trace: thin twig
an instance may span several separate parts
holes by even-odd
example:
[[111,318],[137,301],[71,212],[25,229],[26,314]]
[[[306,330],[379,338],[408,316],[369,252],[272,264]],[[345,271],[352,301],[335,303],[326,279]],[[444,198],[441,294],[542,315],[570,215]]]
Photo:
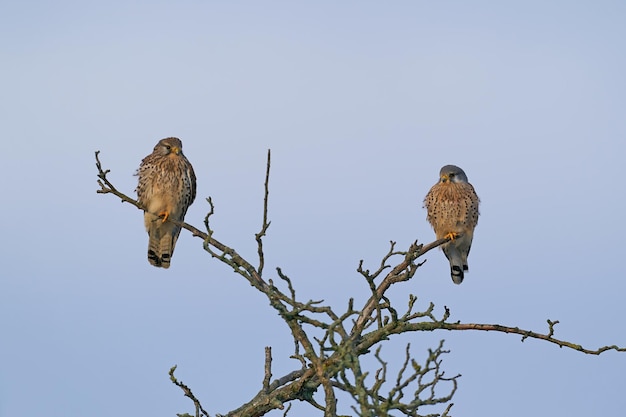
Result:
[[259,265],[257,269],[259,275],[262,276],[265,260],[264,262],[263,242],[262,238],[266,235],[266,232],[269,227],[271,222],[268,222],[268,205],[269,187],[269,183],[271,160],[271,151],[272,150],[268,149],[266,171],[264,187],[263,221],[261,231],[255,235],[257,243],[258,249]]
[[548,334],[543,334],[531,331],[521,329],[517,327],[512,327],[495,324],[457,323],[442,323],[441,329],[448,330],[467,330],[494,331],[521,335],[523,341],[528,338],[532,338],[546,341],[557,345],[562,348],[565,347],[590,355],[598,355],[604,352],[611,350],[619,352],[626,352],[626,347],[620,347],[616,345],[604,346],[597,349],[587,349],[580,345],[559,339],[553,337],[554,330],[553,327],[557,322],[552,322]]
[[210,417],[208,413],[204,410],[199,400],[195,397],[190,388],[181,381],[178,381],[174,375],[174,373],[177,367],[175,364],[169,371],[170,380],[183,391],[185,396],[191,399],[196,409],[196,417],[200,417],[202,415],[206,417]]
[[[415,331],[432,331],[437,330],[460,331],[470,330],[485,331],[492,331],[504,333],[517,334],[522,336],[522,342],[529,338],[543,340],[557,345],[562,348],[565,347],[590,355],[598,355],[609,350],[613,350],[619,352],[626,352],[626,347],[620,347],[616,345],[604,346],[594,350],[585,348],[581,345],[569,342],[553,337],[553,328],[550,328],[548,334],[543,334],[518,328],[496,324],[462,323],[449,323],[444,320],[413,323],[400,321],[384,328],[370,332],[362,337],[359,344],[358,349],[364,352],[368,350],[383,338],[393,334],[400,334]],[[450,311],[446,310],[446,317]]]

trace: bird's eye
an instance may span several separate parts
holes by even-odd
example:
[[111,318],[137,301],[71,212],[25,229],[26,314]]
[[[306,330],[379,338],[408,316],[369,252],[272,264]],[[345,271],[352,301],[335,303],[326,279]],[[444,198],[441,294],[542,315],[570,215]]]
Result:
[[171,146],[170,145],[166,145],[166,149],[169,150],[171,150]]

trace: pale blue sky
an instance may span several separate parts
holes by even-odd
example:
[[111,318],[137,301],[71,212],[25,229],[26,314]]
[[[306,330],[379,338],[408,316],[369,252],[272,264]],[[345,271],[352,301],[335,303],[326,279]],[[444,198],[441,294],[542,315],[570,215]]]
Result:
[[[134,170],[160,137],[179,136],[198,176],[198,199],[188,212],[187,221],[199,227],[208,208],[203,197],[213,196],[215,237],[255,260],[254,234],[260,227],[266,149],[272,148],[271,225],[266,241],[267,273],[278,265],[290,276],[303,299],[322,299],[342,310],[350,296],[363,303],[369,290],[355,271],[359,259],[375,267],[393,239],[404,249],[415,239],[429,243],[433,238],[421,202],[443,164],[462,166],[482,199],[481,215],[469,261],[471,270],[462,286],[452,285],[444,255],[434,250],[414,279],[393,289],[393,300],[402,306],[413,292],[424,307],[432,300],[440,313],[447,304],[455,320],[513,325],[544,332],[547,318],[560,320],[556,336],[594,348],[607,344],[626,345],[625,319],[624,168],[626,125],[626,4],[616,1],[490,2],[360,1],[56,2],[5,2],[0,5],[0,107],[5,151],[0,154],[0,187],[4,195],[0,313],[0,415],[90,416],[135,415],[168,416],[192,410],[191,405],[169,381],[166,371],[178,363],[177,376],[191,387],[211,414],[228,412],[250,399],[262,384],[264,346],[273,346],[276,377],[296,367],[288,331],[260,293],[202,251],[201,241],[183,232],[169,271],[154,269],[146,260],[147,239],[140,212],[110,196],[97,195],[93,151],[98,150],[114,184],[130,195],[135,186]],[[408,340],[418,360],[443,337],[451,352],[443,362],[447,374],[463,373],[452,411],[458,416],[620,415],[626,407],[623,391],[626,354],[609,352],[597,358],[504,334],[439,332],[395,338],[382,351],[386,358],[400,357]]]

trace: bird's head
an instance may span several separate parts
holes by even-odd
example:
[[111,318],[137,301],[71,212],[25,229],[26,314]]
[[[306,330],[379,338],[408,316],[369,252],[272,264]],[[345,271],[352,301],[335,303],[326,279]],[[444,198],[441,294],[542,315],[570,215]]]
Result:
[[173,137],[169,137],[160,140],[154,148],[154,152],[158,154],[163,156],[172,155],[182,155],[182,142],[177,138]]
[[467,177],[464,171],[460,168],[454,165],[447,165],[442,167],[440,171],[440,182],[445,183],[449,182],[454,183],[467,183],[468,181]]

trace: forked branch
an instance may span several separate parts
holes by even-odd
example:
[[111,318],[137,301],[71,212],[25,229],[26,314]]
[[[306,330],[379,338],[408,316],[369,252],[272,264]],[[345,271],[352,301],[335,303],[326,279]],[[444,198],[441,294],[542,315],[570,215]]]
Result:
[[[541,340],[588,354],[597,355],[609,350],[624,352],[626,348],[610,345],[593,350],[554,337],[554,327],[559,321],[548,321],[549,330],[546,334],[495,324],[449,322],[450,312],[447,307],[441,317],[436,317],[432,303],[422,311],[414,311],[417,297],[410,294],[407,311],[400,315],[386,294],[392,285],[411,280],[422,263],[417,261],[431,250],[445,243],[450,239],[441,239],[426,245],[413,242],[406,251],[397,251],[395,241],[376,269],[371,273],[360,261],[357,271],[366,281],[371,293],[360,309],[355,307],[355,301],[350,299],[346,311],[340,315],[321,301],[298,301],[292,280],[278,267],[276,281],[287,287],[284,291],[278,288],[272,279],[265,281],[262,276],[265,263],[263,240],[269,227],[268,214],[269,180],[271,155],[268,150],[265,177],[262,225],[260,231],[255,234],[259,263],[257,268],[231,248],[215,239],[209,221],[215,209],[212,200],[207,198],[210,209],[204,220],[206,232],[186,223],[166,219],[191,232],[193,236],[202,239],[204,248],[209,254],[231,268],[267,297],[270,304],[283,319],[292,334],[298,368],[272,381],[270,347],[265,350],[265,364],[260,390],[249,402],[228,413],[229,417],[244,417],[261,416],[274,409],[284,409],[284,404],[297,400],[304,401],[323,411],[326,417],[335,417],[337,413],[336,388],[349,393],[358,405],[353,409],[361,415],[385,416],[390,410],[418,417],[418,408],[425,405],[447,405],[442,414],[429,414],[433,416],[447,416],[451,406],[449,402],[456,391],[458,375],[448,378],[441,369],[442,343],[436,350],[429,350],[429,355],[422,366],[412,359],[407,346],[404,362],[390,390],[383,392],[388,372],[387,364],[380,355],[381,343],[396,334],[420,331],[449,330],[475,330],[519,334],[523,340],[530,338]],[[107,177],[110,171],[102,168],[98,151],[95,155],[99,188],[98,193],[111,194],[141,210],[145,210],[136,200],[117,190]],[[194,404],[196,417],[209,416],[187,385],[174,378],[174,366],[170,371],[170,378]],[[373,348],[380,367],[373,375],[362,369],[361,358],[369,353]],[[443,382],[451,384],[449,395],[435,396],[435,385]],[[321,386],[324,402],[313,397]]]

